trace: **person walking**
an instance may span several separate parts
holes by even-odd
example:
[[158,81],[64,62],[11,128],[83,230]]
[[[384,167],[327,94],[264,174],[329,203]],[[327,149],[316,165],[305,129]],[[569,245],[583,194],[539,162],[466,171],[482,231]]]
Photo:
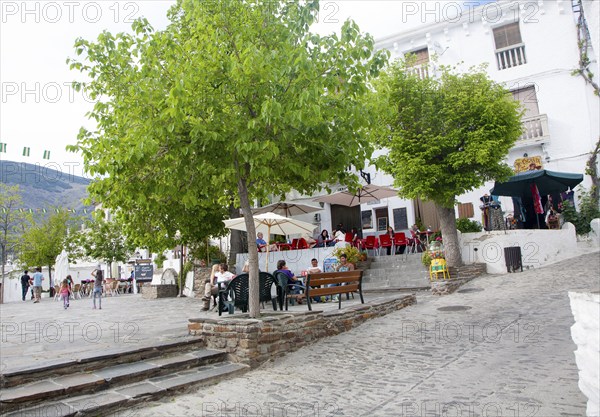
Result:
[[41,299],[42,283],[44,279],[43,275],[41,272],[41,267],[36,267],[36,271],[33,275],[32,279],[33,281],[34,303],[39,303]]
[[101,304],[102,297],[103,281],[103,272],[100,265],[98,265],[96,270],[92,271],[92,275],[95,279],[92,296],[93,298],[93,309],[96,309],[96,295],[99,299],[98,304],[98,309],[102,309]]
[[21,276],[22,294],[22,300],[25,301],[29,288],[31,285],[31,278],[28,274],[28,270],[25,270],[23,275]]
[[69,307],[69,295],[70,291],[69,287],[69,283],[67,279],[64,279],[59,290],[60,297],[63,301],[63,306],[65,310]]

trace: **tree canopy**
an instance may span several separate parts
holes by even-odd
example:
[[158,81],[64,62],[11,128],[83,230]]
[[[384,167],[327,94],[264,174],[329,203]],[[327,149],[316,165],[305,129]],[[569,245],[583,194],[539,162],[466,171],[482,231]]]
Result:
[[109,271],[111,271],[110,265],[114,262],[126,262],[135,251],[136,246],[124,236],[122,225],[115,221],[106,219],[106,214],[102,211],[98,211],[91,220],[86,223],[86,229],[79,232],[77,237],[74,242],[85,257],[95,260],[102,260],[109,265]]
[[34,267],[37,266],[48,266],[51,280],[51,269],[55,262],[57,256],[66,248],[69,230],[69,227],[75,225],[76,219],[72,214],[65,210],[57,210],[37,223],[32,225],[27,229],[22,237],[19,262],[24,266]]
[[[4,284],[5,266],[7,262],[7,256],[9,252],[14,253],[18,250],[18,246],[21,240],[27,216],[22,207],[23,204],[18,185],[12,186],[0,183],[0,255],[2,264],[1,268],[2,288],[4,288]],[[0,303],[3,303],[3,289],[0,293]]]
[[[191,209],[206,235],[222,228],[223,210],[233,201],[242,209],[250,237],[255,235],[250,202],[268,195],[282,195],[292,189],[305,193],[313,192],[327,182],[335,181],[352,185],[357,183],[347,167],[362,168],[373,150],[366,128],[374,118],[363,98],[370,93],[369,83],[386,61],[386,52],[373,53],[374,41],[370,36],[361,34],[356,24],[349,21],[344,24],[340,35],[319,36],[308,31],[319,11],[319,1],[249,1],[227,0],[212,2],[179,0],[168,13],[171,23],[164,31],[155,32],[144,19],[133,23],[134,35],[102,33],[96,42],[78,39],[75,52],[84,59],[70,61],[72,67],[88,75],[92,80],[83,87],[98,101],[89,116],[99,124],[96,130],[81,130],[78,144],[71,149],[82,152],[88,171],[105,176],[92,185],[91,192],[110,207],[123,207],[132,202],[127,216],[152,219],[156,204],[167,204],[173,213],[161,219],[177,223],[185,217],[180,212]],[[250,253],[250,315],[258,315],[258,254],[251,244]]]
[[441,76],[421,78],[411,68],[412,63],[409,57],[408,61],[394,63],[378,81],[377,88],[380,110],[376,145],[389,151],[377,159],[376,165],[393,176],[400,195],[409,198],[419,197],[436,203],[448,256],[450,251],[449,264],[460,264],[460,254],[458,250],[454,210],[457,196],[481,186],[488,180],[503,180],[512,174],[504,159],[522,132],[519,105],[505,88],[488,77],[483,68],[471,68],[467,73],[457,73],[452,68],[441,67]]

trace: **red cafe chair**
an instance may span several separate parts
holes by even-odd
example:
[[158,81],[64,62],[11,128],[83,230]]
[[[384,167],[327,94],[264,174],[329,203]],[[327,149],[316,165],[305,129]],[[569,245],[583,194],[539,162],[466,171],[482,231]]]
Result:
[[381,249],[386,248],[390,248],[390,252],[391,252],[391,248],[393,244],[391,238],[388,234],[381,234],[383,235],[379,235],[379,247],[380,245],[379,252],[380,256],[381,254]]
[[297,249],[309,249],[309,246],[306,240],[307,239],[301,238],[299,240],[298,238]]
[[395,233],[393,242],[394,244],[394,252],[396,253],[398,252],[398,248],[403,247],[404,247],[404,252],[406,252],[406,249],[409,244],[408,240],[404,232],[399,232]]
[[376,242],[376,237],[372,235],[370,235],[366,237],[364,241],[364,249],[366,249],[368,254],[369,249],[370,250],[373,250],[373,253],[375,251],[377,240]]

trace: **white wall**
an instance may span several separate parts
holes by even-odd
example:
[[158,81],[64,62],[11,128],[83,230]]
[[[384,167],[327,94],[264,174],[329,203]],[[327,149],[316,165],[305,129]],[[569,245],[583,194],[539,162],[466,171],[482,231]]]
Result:
[[600,379],[599,375],[600,365],[600,296],[597,290],[593,292],[569,292],[571,309],[576,323],[571,327],[572,338],[578,349],[574,352],[579,374],[579,387],[582,392],[588,398],[586,416],[600,416]]
[[[268,253],[268,261],[266,261],[267,257],[266,253],[259,253],[259,269],[262,271],[274,272],[277,268],[277,262],[281,259],[285,260],[288,267],[295,275],[300,275],[301,271],[308,269],[311,265],[310,260],[315,257],[319,262],[319,266],[323,269],[323,261],[331,256],[331,252],[336,248],[332,247],[317,248],[302,250],[278,251]],[[236,265],[243,265],[248,258],[248,253],[237,254]]]
[[516,230],[469,233],[459,234],[459,239],[462,255],[462,259],[465,264],[478,263],[485,263],[487,272],[493,274],[503,274],[507,273],[503,248],[516,246],[520,246],[524,268],[538,268],[544,265],[578,255],[576,234],[574,226],[567,222],[561,230]]

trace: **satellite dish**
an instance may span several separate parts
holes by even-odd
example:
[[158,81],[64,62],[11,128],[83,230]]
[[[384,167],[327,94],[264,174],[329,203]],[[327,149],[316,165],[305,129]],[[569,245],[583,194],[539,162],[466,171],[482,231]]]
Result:
[[439,42],[435,41],[433,45],[433,48],[435,52],[438,56],[440,56],[444,54],[448,48],[449,47],[443,48]]

